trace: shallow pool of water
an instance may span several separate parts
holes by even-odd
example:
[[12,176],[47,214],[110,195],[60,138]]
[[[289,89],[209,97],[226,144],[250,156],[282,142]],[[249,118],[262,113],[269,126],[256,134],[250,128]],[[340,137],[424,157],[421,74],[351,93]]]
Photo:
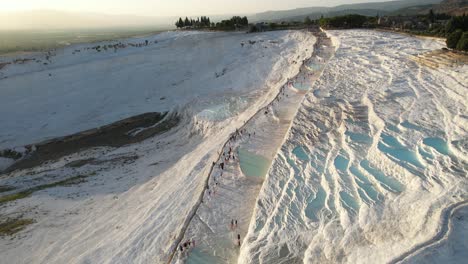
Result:
[[310,85],[305,82],[297,82],[297,81],[293,83],[293,87],[299,90],[304,90],[306,91],[310,89]]
[[308,159],[309,161],[309,157],[304,149],[304,147],[300,146],[296,146],[292,151],[292,152],[298,159],[307,161]]
[[351,131],[347,131],[346,130],[345,135],[347,135],[351,141],[360,143],[364,143],[368,144],[372,143],[372,139],[366,134],[350,132]]
[[419,154],[428,160],[430,160],[434,159],[434,156],[428,152],[426,151],[421,147],[419,147],[418,150]]
[[308,198],[311,200],[309,200],[307,205],[305,211],[306,216],[313,221],[318,221],[318,214],[320,210],[324,207],[326,199],[326,193],[322,186],[319,186],[315,195],[312,195]]
[[370,198],[373,202],[377,202],[383,199],[383,198],[376,190],[374,186],[365,175],[360,172],[356,167],[352,166],[350,168],[351,173],[357,177],[356,182],[359,187],[358,191],[362,189],[365,193],[360,193],[361,197],[365,200],[367,200],[367,197]]
[[265,177],[267,173],[270,166],[270,161],[264,157],[253,153],[241,148],[238,148],[238,153],[240,166],[242,171],[246,176],[253,177],[261,177],[261,178]]
[[390,124],[386,124],[386,128],[391,131],[398,133],[399,133],[401,132],[399,128],[396,126]]
[[432,137],[434,138],[425,138],[423,141],[424,144],[434,149],[438,152],[444,155],[448,156],[452,155],[451,154],[448,143],[442,139],[437,137]]
[[415,153],[408,149],[404,146],[394,137],[388,134],[382,133],[381,136],[382,142],[379,142],[378,147],[379,150],[396,159],[405,162],[407,162],[415,166],[420,168],[424,168],[424,165],[420,161]]
[[349,160],[344,157],[340,155],[339,155],[335,158],[334,162],[335,168],[342,172],[346,172],[349,162]]
[[348,193],[344,191],[340,191],[340,193],[339,194],[344,207],[348,208],[349,209],[355,213],[357,213],[359,209],[359,204],[353,196]]
[[188,264],[213,264],[222,263],[221,259],[218,258],[214,256],[207,252],[204,252],[198,249],[199,248],[194,248],[189,254],[189,255],[186,262]]
[[312,71],[319,71],[321,70],[323,66],[321,65],[316,64],[312,63],[308,63],[310,64],[306,64],[306,68],[307,68]]
[[362,168],[363,168],[370,174],[378,181],[380,182],[382,187],[392,192],[394,192],[399,193],[403,191],[404,187],[402,184],[395,179],[391,177],[387,176],[379,170],[374,168],[370,165],[369,161],[365,160],[362,160],[360,164]]
[[197,115],[198,118],[206,120],[215,121],[221,121],[233,116],[247,107],[249,103],[248,99],[241,97],[233,97],[224,100],[218,104],[214,104],[214,102],[210,102],[205,106],[201,105],[204,109],[200,111]]

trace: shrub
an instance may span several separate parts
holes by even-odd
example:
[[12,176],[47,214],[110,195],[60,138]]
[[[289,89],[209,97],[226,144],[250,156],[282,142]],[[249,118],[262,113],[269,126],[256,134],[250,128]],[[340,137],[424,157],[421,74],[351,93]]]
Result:
[[458,50],[468,51],[468,31],[466,32],[464,32],[458,41],[456,48]]
[[8,219],[4,222],[0,223],[0,237],[3,236],[11,236],[18,232],[22,230],[27,226],[35,222],[31,219],[27,219],[17,218],[15,219]]
[[446,43],[447,47],[453,49],[457,47],[457,44],[461,37],[463,33],[461,30],[457,30],[450,34],[449,34],[446,40]]

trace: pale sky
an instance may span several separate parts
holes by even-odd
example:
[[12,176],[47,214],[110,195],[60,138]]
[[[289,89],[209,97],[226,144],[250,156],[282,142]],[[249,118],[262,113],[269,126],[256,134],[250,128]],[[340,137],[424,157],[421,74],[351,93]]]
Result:
[[127,14],[147,16],[174,16],[197,15],[232,14],[236,13],[243,14],[253,13],[271,10],[278,10],[291,9],[300,7],[323,6],[331,6],[362,2],[377,2],[386,0],[227,0],[126,0],[0,0],[0,11],[24,11],[42,9],[79,12],[90,12],[110,14]]

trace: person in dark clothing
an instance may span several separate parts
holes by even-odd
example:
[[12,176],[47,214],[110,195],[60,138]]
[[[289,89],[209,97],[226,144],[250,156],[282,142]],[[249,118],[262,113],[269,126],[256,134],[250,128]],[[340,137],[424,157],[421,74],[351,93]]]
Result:
[[238,246],[240,247],[241,244],[240,239],[240,234],[237,235],[238,241]]
[[181,252],[183,252],[183,248],[181,244],[179,247]]

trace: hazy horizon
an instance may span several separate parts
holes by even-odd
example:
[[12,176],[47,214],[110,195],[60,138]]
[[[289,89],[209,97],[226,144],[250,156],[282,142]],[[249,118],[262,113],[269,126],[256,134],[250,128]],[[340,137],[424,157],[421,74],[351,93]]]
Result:
[[157,0],[153,1],[145,0],[103,0],[99,2],[88,0],[75,1],[43,0],[17,0],[13,2],[4,0],[0,0],[0,30],[73,29],[118,28],[136,28],[149,26],[160,29],[169,29],[174,27],[174,21],[179,17],[190,17],[209,16],[214,22],[219,21],[233,15],[247,16],[270,11],[290,10],[299,8],[314,7],[329,7],[346,4],[377,2],[389,2],[389,0],[331,0],[326,2],[318,0],[292,0],[287,2],[276,0],[259,0],[254,2],[243,0],[233,2],[205,0],[201,6],[196,0]]
[[74,12],[77,13],[92,13],[110,15],[114,15],[154,17],[169,17],[186,15],[190,16],[211,15],[222,15],[235,13],[250,14],[268,11],[285,10],[298,8],[319,6],[328,7],[344,4],[395,1],[397,0],[331,0],[327,1],[317,0],[292,0],[288,1],[276,0],[259,0],[253,1],[245,0],[231,1],[205,0],[202,5],[196,0],[102,0],[98,2],[91,0],[70,1],[54,0],[17,0],[13,1],[5,0],[0,0],[0,5],[2,9],[0,13],[10,13],[47,10],[46,11]]

